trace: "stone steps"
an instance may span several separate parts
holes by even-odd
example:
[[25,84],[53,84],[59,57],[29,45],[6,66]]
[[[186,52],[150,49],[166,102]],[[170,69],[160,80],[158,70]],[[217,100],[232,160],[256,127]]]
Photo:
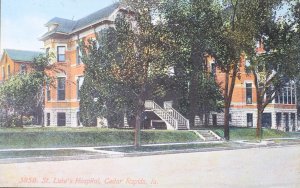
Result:
[[197,130],[198,133],[205,138],[205,141],[219,141],[219,140],[215,135],[210,132],[210,130]]

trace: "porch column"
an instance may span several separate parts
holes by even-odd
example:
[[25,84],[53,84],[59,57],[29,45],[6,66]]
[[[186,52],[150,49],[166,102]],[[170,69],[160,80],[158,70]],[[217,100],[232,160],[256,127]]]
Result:
[[276,125],[276,112],[272,112],[271,115],[271,127],[272,129],[276,129],[277,128]]

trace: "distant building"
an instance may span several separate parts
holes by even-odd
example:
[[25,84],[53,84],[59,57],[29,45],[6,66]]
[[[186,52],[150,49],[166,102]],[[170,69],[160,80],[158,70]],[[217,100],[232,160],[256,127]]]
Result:
[[38,56],[42,52],[32,51],[23,50],[9,49],[3,49],[3,54],[1,58],[0,65],[1,70],[0,71],[0,82],[7,80],[10,76],[15,75],[19,73],[25,73],[29,71],[30,71],[32,62],[34,58]]

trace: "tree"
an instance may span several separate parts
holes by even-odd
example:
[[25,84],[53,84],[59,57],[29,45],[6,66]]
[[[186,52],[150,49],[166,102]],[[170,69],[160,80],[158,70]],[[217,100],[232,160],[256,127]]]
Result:
[[122,119],[125,108],[130,112],[132,101],[132,97],[128,93],[129,87],[125,87],[124,83],[117,80],[113,73],[114,66],[111,62],[111,55],[116,53],[115,32],[113,28],[109,28],[96,35],[96,40],[81,41],[81,50],[83,54],[82,60],[85,65],[85,76],[83,84],[80,90],[80,116],[83,121],[83,126],[96,126],[97,117],[107,118],[109,127],[115,127],[122,124]]
[[[5,126],[11,126],[15,125],[19,126],[23,126],[23,117],[25,116],[36,115],[39,124],[43,121],[39,118],[43,116],[43,112],[44,96],[43,88],[47,80],[51,80],[50,79],[46,72],[52,66],[48,64],[49,62],[49,56],[40,55],[34,59],[32,65],[32,71],[24,74],[20,73],[11,77],[0,86],[0,104],[5,108],[6,112],[6,119],[7,121]],[[11,120],[17,117],[17,122],[12,122]]]
[[[145,100],[161,93],[161,88],[153,86],[161,76],[166,75],[167,68],[162,62],[161,53],[162,45],[160,29],[160,25],[154,23],[153,12],[158,6],[157,1],[152,1],[124,0],[121,3],[128,8],[126,12],[118,16],[115,21],[115,27],[110,29],[105,33],[100,34],[94,43],[90,41],[88,45],[83,45],[83,50],[84,54],[83,61],[86,65],[85,72],[85,78],[82,95],[87,96],[88,92],[93,93],[89,99],[97,98],[97,105],[99,108],[94,116],[101,115],[107,117],[125,112],[130,115],[134,115],[135,119],[135,141],[134,146],[140,147],[140,129],[144,108]],[[81,103],[81,109],[89,108],[89,101],[84,106],[84,99]],[[100,36],[106,36],[110,39],[107,40]]]
[[[209,75],[210,70],[208,70],[208,57],[211,55],[212,39],[215,34],[217,29],[221,26],[220,20],[219,9],[217,1],[202,0],[194,1],[186,1],[182,0],[172,1],[166,0],[163,9],[163,16],[166,21],[164,25],[166,27],[167,35],[166,39],[169,45],[166,54],[167,59],[174,67],[174,85],[171,92],[176,93],[177,102],[180,110],[183,114],[188,115],[191,126],[194,126],[194,120],[196,115],[202,117],[205,113],[207,119],[211,111],[217,110],[217,103],[221,99],[218,85],[215,82]],[[215,96],[207,92],[211,86],[213,86],[212,90],[217,92]]]
[[236,80],[239,79],[239,72],[241,67],[241,63],[247,55],[255,53],[255,40],[258,33],[258,28],[260,27],[263,15],[266,11],[263,11],[263,8],[268,8],[269,11],[271,7],[263,7],[264,4],[270,1],[253,0],[255,1],[231,0],[224,0],[222,3],[222,27],[217,31],[219,32],[214,38],[214,45],[215,57],[217,65],[225,75],[225,82],[223,83],[224,107],[224,136],[226,140],[230,140],[229,131],[229,115],[232,98]]
[[263,52],[258,54],[256,53],[249,57],[250,63],[249,68],[254,76],[254,81],[256,89],[257,107],[257,127],[256,134],[257,138],[261,138],[262,122],[262,115],[267,105],[282,92],[284,87],[294,84],[294,81],[299,71],[299,64],[298,66],[299,58],[299,31],[295,29],[297,25],[297,16],[291,20],[276,20],[273,12],[280,3],[275,1],[272,5],[268,4],[270,6],[269,10],[265,7],[262,11],[265,10],[270,11],[265,13],[263,24],[259,28],[259,34],[257,39],[262,44]]

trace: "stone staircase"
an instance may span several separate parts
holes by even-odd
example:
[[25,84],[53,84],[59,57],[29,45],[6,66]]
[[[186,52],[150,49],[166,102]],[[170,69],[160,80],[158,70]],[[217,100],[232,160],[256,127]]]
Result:
[[166,123],[167,127],[167,129],[180,130],[185,130],[189,129],[189,120],[187,119],[177,111],[170,105],[166,103],[164,104],[164,108],[163,108],[153,101],[149,100],[148,100],[146,101],[145,102],[145,109],[149,111],[149,110],[154,112],[158,117]]
[[210,130],[195,130],[194,132],[205,141],[221,141],[222,139],[222,138],[212,131]]

